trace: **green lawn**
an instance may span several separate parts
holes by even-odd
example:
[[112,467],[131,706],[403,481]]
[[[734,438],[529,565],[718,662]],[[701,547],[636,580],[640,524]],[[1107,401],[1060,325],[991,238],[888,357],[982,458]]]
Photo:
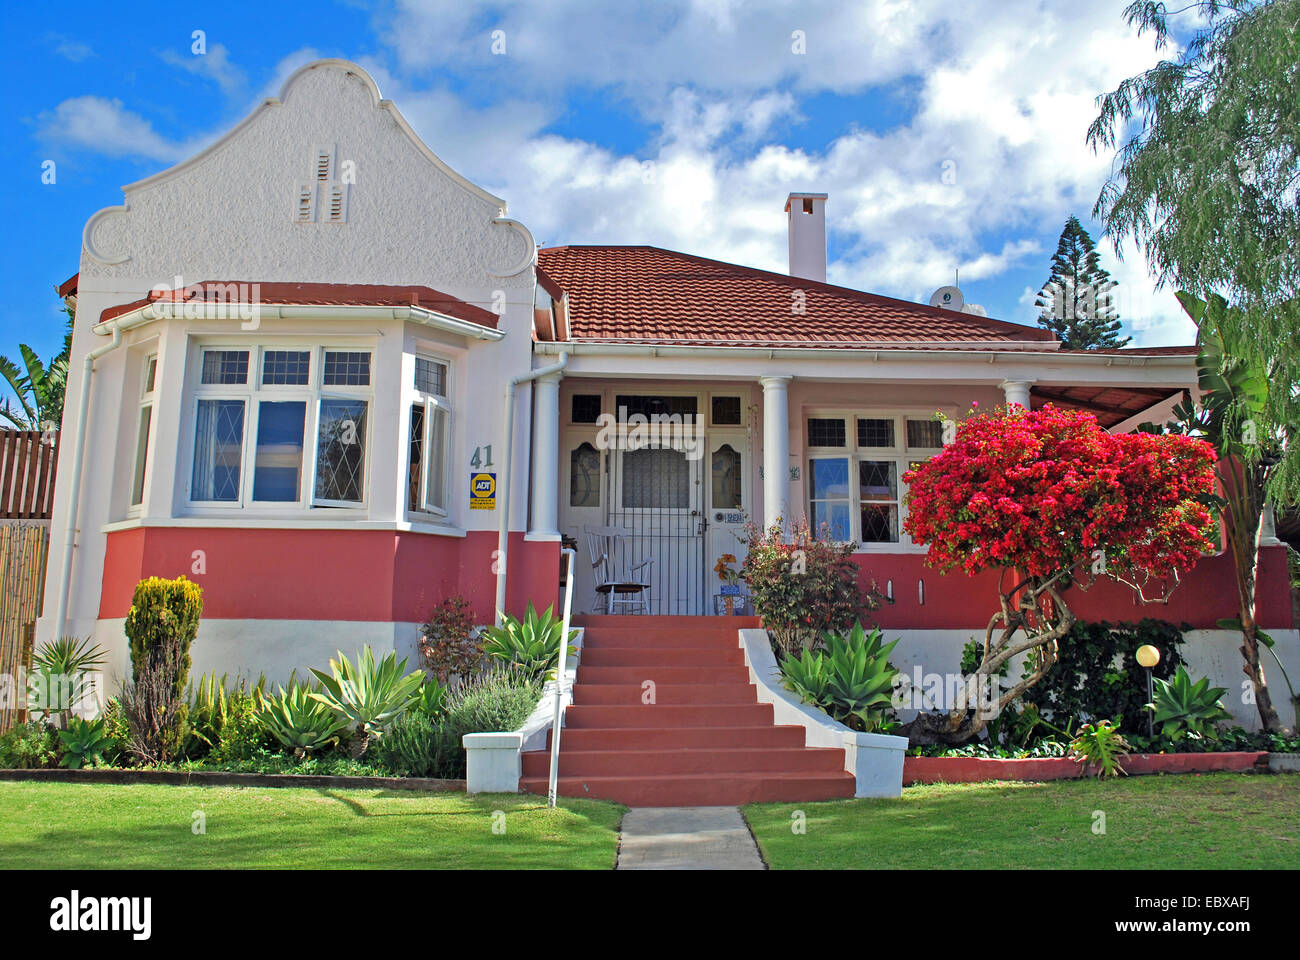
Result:
[[[1118,781],[1062,781],[1048,784],[1004,783],[907,787],[901,800],[855,800],[801,804],[758,804],[743,809],[770,867],[777,869],[1063,868],[1068,869],[1180,868],[1296,868],[1300,863],[1300,777],[1212,774],[1122,778]],[[792,815],[799,809],[806,815],[806,834],[794,833]],[[1105,813],[1105,835],[1093,834],[1094,810]]]
[[[611,869],[615,861],[618,825],[624,808],[595,801],[566,799],[552,812],[541,797],[526,795],[423,794],[405,791],[241,788],[0,782],[0,868],[518,868]],[[206,815],[206,834],[193,833],[196,810]],[[493,833],[493,824],[504,824],[504,833]]]

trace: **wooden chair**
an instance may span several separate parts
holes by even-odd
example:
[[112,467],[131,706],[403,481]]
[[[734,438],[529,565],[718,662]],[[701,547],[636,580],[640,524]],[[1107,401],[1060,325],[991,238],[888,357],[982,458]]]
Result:
[[622,527],[584,527],[595,582],[594,613],[600,613],[602,605],[605,613],[618,613],[616,607],[637,608],[644,614],[650,614],[650,569],[655,561],[651,558],[635,563],[628,545],[628,531]]

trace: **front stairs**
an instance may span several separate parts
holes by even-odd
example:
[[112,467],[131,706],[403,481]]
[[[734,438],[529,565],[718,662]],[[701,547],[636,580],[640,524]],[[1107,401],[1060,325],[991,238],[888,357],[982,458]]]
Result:
[[[584,646],[562,734],[558,786],[559,795],[604,799],[632,806],[709,806],[771,801],[813,801],[854,796],[855,778],[845,771],[844,749],[806,747],[803,726],[775,726],[771,704],[759,703],[739,644],[738,629],[759,627],[756,617],[588,616],[574,621],[585,628]],[[522,753],[521,790],[546,794],[550,758],[549,749]]]

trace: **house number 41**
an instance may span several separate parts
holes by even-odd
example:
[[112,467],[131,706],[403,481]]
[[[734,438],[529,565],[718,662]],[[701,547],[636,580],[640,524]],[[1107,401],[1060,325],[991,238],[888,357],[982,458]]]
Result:
[[492,445],[487,445],[483,447],[476,447],[470,461],[471,466],[475,468],[493,466],[492,453]]

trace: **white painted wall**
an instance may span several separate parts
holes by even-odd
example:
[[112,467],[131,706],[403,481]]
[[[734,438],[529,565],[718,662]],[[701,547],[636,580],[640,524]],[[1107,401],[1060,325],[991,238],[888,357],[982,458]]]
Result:
[[[373,420],[367,507],[354,515],[366,522],[404,523],[408,388],[415,350],[431,348],[453,360],[453,461],[451,497],[464,508],[449,522],[463,529],[496,530],[496,511],[468,511],[469,455],[475,446],[502,446],[504,382],[530,368],[535,245],[526,227],[505,218],[505,203],[450,171],[416,136],[362,68],[344,61],[325,60],[304,67],[228,135],[187,162],[124,188],[125,202],[92,215],[84,233],[77,306],[46,588],[46,614],[37,625],[41,642],[62,631],[84,636],[97,632],[107,524],[135,522],[128,510],[137,421],[140,364],[149,351],[160,355],[147,494],[138,522],[157,522],[193,514],[186,497],[192,418],[187,376],[201,335],[257,341],[270,337],[301,338],[303,343],[361,338],[375,350]],[[501,342],[469,341],[396,320],[359,324],[321,318],[287,321],[265,319],[255,334],[239,330],[238,321],[157,321],[126,335],[124,345],[94,364],[67,628],[52,622],[68,526],[73,450],[84,356],[107,341],[90,330],[107,307],[139,300],[157,284],[184,281],[282,281],[426,286],[500,313]],[[350,172],[347,222],[294,222],[296,186],[311,179],[315,148],[323,145],[335,150],[337,176]],[[531,397],[527,388],[518,392],[511,528],[525,529]],[[311,510],[259,512],[258,523],[301,522]],[[242,525],[247,513],[211,517],[213,524]]]
[[[1194,630],[1187,633],[1181,651],[1192,679],[1209,676],[1213,685],[1227,688],[1222,701],[1233,717],[1233,722],[1250,731],[1259,729],[1258,713],[1254,704],[1246,701],[1243,694],[1246,678],[1241,674],[1240,634],[1221,630]],[[982,639],[982,630],[885,630],[886,643],[901,636],[890,661],[909,677],[916,666],[923,673],[956,673],[960,668],[962,647],[972,638]],[[1300,692],[1300,630],[1270,630],[1277,643],[1278,653],[1292,681]],[[1285,682],[1275,662],[1266,654],[1264,666],[1275,706],[1284,725],[1294,727],[1296,720]],[[1009,675],[1019,677],[1021,666],[1018,657]],[[904,710],[901,715],[906,721],[915,714]]]

